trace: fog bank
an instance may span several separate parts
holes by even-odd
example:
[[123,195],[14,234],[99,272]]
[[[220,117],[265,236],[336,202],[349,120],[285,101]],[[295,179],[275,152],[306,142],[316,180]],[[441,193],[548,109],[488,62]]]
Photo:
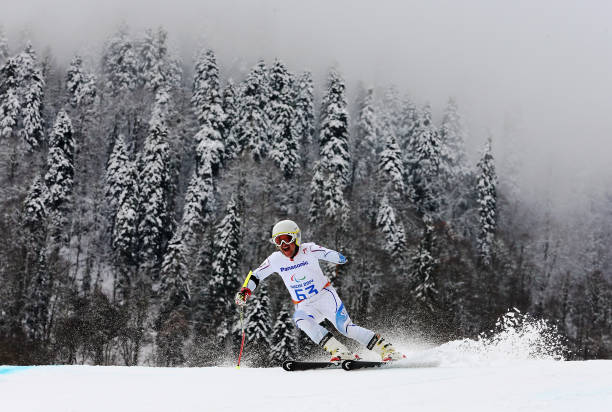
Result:
[[439,116],[449,96],[455,96],[466,121],[471,149],[474,154],[489,134],[493,136],[500,166],[507,152],[514,150],[519,158],[519,184],[524,197],[549,195],[557,202],[574,202],[577,188],[588,185],[591,191],[599,191],[603,182],[611,183],[612,123],[609,118],[612,107],[612,36],[609,24],[612,18],[612,3],[604,1],[567,1],[552,0],[503,2],[482,0],[442,1],[337,0],[333,1],[177,0],[153,6],[146,0],[108,0],[104,2],[89,0],[24,0],[20,2],[0,0],[0,19],[13,51],[29,36],[39,48],[49,46],[58,59],[67,60],[75,53],[98,48],[122,21],[127,23],[136,36],[146,27],[164,26],[187,64],[201,45],[213,48],[226,68],[242,58],[248,65],[262,56],[269,60],[280,56],[295,72],[308,68],[319,74],[336,65],[352,85],[359,81],[376,86],[395,84],[419,103],[430,102]]

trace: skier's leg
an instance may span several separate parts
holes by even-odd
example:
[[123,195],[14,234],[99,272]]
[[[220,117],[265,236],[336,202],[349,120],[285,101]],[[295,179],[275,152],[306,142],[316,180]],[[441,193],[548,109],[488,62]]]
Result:
[[356,325],[352,322],[344,305],[334,288],[329,285],[320,292],[327,294],[326,298],[321,300],[321,305],[326,307],[319,309],[325,313],[327,318],[332,322],[339,332],[348,337],[357,341],[366,347],[376,334],[374,332],[362,327]]
[[294,312],[293,319],[296,326],[307,334],[312,341],[316,344],[320,344],[323,339],[329,332],[329,331],[319,324],[316,320],[315,316],[307,311],[298,309]]
[[388,361],[397,360],[405,358],[405,355],[397,351],[390,342],[386,341],[381,335],[377,333],[374,336],[367,346],[367,348],[374,351],[380,355],[383,361]]
[[325,300],[321,299],[321,303],[319,310],[323,313],[325,313],[327,318],[334,323],[335,327],[344,335],[357,341],[369,349],[374,351],[380,355],[383,361],[397,360],[406,357],[396,350],[391,343],[385,340],[381,335],[362,327],[356,325],[352,322],[344,305],[334,288],[330,286],[322,290],[328,295]]
[[344,359],[348,359],[353,357],[346,347],[340,342],[325,328],[318,323],[325,317],[315,308],[303,304],[303,309],[299,308],[295,311],[293,318],[296,326],[307,334],[314,343],[321,346],[326,351],[332,355],[331,361],[335,362]]

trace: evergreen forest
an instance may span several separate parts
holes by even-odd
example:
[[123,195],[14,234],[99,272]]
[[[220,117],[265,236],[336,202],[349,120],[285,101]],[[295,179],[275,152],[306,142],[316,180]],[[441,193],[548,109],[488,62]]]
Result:
[[[356,323],[396,338],[436,344],[476,336],[495,327],[496,319],[513,309],[550,323],[564,336],[568,359],[612,358],[612,190],[585,198],[585,211],[563,219],[544,206],[537,209],[521,201],[512,167],[499,167],[512,159],[496,159],[497,136],[477,136],[483,144],[473,153],[465,146],[468,135],[459,101],[450,96],[445,107],[434,108],[392,87],[370,87],[345,82],[341,67],[331,68],[321,83],[306,69],[288,66],[280,59],[249,62],[247,68],[221,66],[213,49],[193,50],[194,60],[179,59],[162,27],[134,34],[125,24],[108,37],[100,55],[77,55],[63,63],[49,50],[37,50],[31,42],[15,43],[0,33],[0,364],[61,364],[199,366],[235,363],[241,337],[240,313],[233,300],[246,275],[276,249],[269,241],[273,224],[282,219],[293,219],[302,229],[302,239],[339,251],[349,259],[346,265],[321,264]],[[272,275],[252,295],[244,315],[247,339],[245,362],[251,366],[274,367],[289,357],[325,357],[325,353],[294,327],[292,303],[280,278]]]

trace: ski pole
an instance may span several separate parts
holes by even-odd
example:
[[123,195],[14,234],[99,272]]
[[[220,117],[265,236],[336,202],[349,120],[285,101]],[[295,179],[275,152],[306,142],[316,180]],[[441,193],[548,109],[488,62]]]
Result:
[[[238,360],[236,368],[240,368],[240,364],[244,346],[245,340],[244,314],[244,306],[240,306],[240,322],[242,334],[242,337],[240,349]],[[247,286],[249,281],[252,274],[252,271],[250,271],[245,280],[243,284],[243,288]]]

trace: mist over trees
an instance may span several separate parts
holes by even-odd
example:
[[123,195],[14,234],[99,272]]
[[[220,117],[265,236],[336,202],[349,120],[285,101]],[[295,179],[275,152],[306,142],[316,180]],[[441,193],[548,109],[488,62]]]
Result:
[[[73,363],[174,366],[219,364],[234,355],[240,342],[239,317],[233,298],[246,274],[274,250],[268,240],[273,223],[290,217],[301,226],[304,239],[341,251],[350,261],[340,268],[321,263],[356,322],[372,329],[436,343],[475,335],[492,328],[497,318],[512,307],[552,321],[567,338],[570,359],[611,358],[612,354],[612,193],[608,187],[584,200],[582,214],[561,219],[545,207],[535,211],[519,201],[511,170],[495,157],[496,136],[487,137],[473,164],[468,156],[460,103],[450,98],[438,122],[428,102],[416,102],[392,88],[358,88],[350,101],[341,71],[333,68],[324,84],[316,84],[308,71],[289,67],[280,59],[256,62],[247,72],[227,72],[218,65],[214,49],[195,50],[195,61],[180,61],[169,47],[164,28],[134,34],[124,25],[107,39],[102,55],[91,58],[77,55],[64,64],[26,44],[14,45],[0,32],[0,287],[0,364]],[[246,314],[248,346],[245,362],[261,366],[278,365],[285,356],[323,354],[292,326],[286,291],[279,278],[271,277],[254,295]]]

